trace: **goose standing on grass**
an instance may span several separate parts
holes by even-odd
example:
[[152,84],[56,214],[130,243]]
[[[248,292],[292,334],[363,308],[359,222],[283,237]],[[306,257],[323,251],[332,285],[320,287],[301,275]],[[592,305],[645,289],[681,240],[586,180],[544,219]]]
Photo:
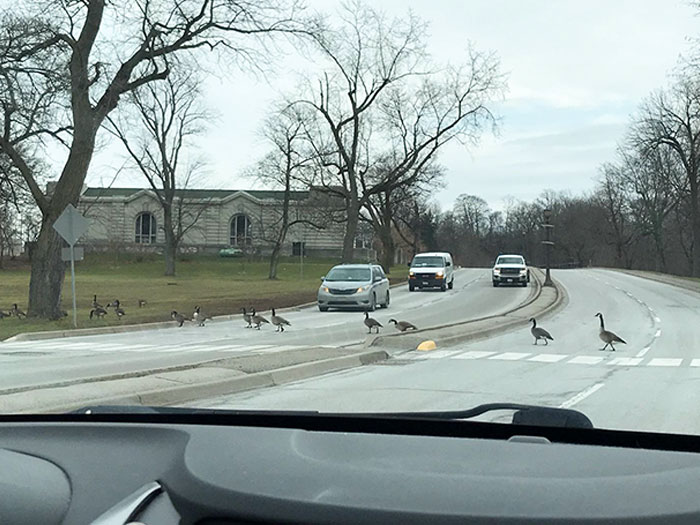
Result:
[[254,309],[251,312],[247,312],[246,308],[242,307],[241,309],[243,316],[244,321],[248,324],[245,328],[252,328],[252,318],[255,312]]
[[97,294],[93,295],[92,308],[94,309],[101,308],[105,308],[97,301],[97,297],[96,295]]
[[611,331],[605,329],[603,316],[600,312],[595,315],[600,319],[599,337],[602,341],[606,343],[604,347],[600,350],[603,351],[606,349],[608,345],[610,346],[612,351],[616,351],[612,343],[617,343],[628,344],[624,340]]
[[11,317],[11,314],[0,310],[0,319],[7,317]]
[[540,327],[537,327],[536,321],[534,318],[530,318],[528,322],[532,322],[531,333],[535,339],[533,344],[537,345],[540,339],[544,340],[546,346],[548,344],[548,340],[554,340],[552,336],[544,329]]
[[26,318],[26,313],[19,309],[17,303],[14,303],[11,310],[10,309],[10,314],[18,318]]
[[176,321],[179,327],[182,327],[185,321],[188,320],[185,316],[181,314],[174,310],[171,313],[171,318]]
[[389,319],[389,323],[394,323],[396,329],[402,332],[406,331],[407,330],[417,330],[417,327],[411,323],[406,321],[397,321],[394,319]]
[[89,318],[92,319],[96,317],[101,319],[102,318],[108,313],[107,310],[100,306],[97,306],[90,311]]
[[116,299],[107,304],[105,308],[109,308],[111,307],[115,308],[119,306],[120,303],[118,299]]
[[368,327],[368,333],[372,333],[372,329],[376,327],[376,333],[379,333],[379,328],[383,327],[383,325],[376,320],[370,317],[369,318],[369,314],[366,310],[365,313],[364,325]]
[[209,316],[207,316],[201,312],[201,310],[200,306],[195,306],[192,318],[197,324],[199,326],[205,326],[205,322],[206,320],[210,320],[213,319]]
[[276,331],[284,332],[284,325],[291,326],[291,325],[287,320],[280,316],[277,316],[273,307],[271,310],[272,315],[271,316],[271,320],[272,324],[276,326]]
[[256,309],[253,309],[253,313],[252,315],[251,322],[257,326],[254,327],[258,330],[260,330],[261,324],[265,323],[269,324],[269,321],[261,315],[257,314],[255,310]]
[[115,300],[113,305],[115,310],[115,313],[119,319],[123,316],[126,315],[124,310],[121,308],[119,300]]

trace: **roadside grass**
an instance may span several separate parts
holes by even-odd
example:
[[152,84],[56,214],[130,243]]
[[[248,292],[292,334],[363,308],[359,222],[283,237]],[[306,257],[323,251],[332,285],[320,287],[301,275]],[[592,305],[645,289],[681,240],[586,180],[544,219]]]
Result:
[[[207,315],[239,314],[241,307],[254,307],[260,311],[297,305],[315,300],[320,278],[338,261],[331,259],[305,259],[302,268],[298,257],[283,258],[279,263],[277,280],[267,280],[269,265],[266,259],[224,258],[213,256],[183,256],[177,263],[175,278],[163,276],[163,259],[156,255],[114,254],[86,254],[85,260],[76,263],[76,285],[78,328],[162,321],[170,321],[170,311],[175,310],[189,316],[198,304]],[[63,290],[63,309],[70,313],[66,318],[56,321],[8,318],[0,319],[0,340],[25,332],[72,329],[72,304],[69,269],[67,270]],[[13,303],[26,310],[30,266],[24,264],[0,270],[0,309],[7,312]],[[118,298],[126,314],[120,321],[110,308],[104,319],[89,319],[93,294],[97,294],[98,300],[103,305]],[[408,269],[404,266],[391,267],[390,277],[393,283],[406,279]],[[145,307],[138,308],[138,300],[146,300]]]

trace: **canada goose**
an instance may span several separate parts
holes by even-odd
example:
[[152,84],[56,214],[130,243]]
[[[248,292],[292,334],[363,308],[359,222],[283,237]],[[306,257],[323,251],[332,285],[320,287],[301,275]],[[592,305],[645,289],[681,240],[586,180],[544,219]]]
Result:
[[209,316],[207,316],[201,312],[201,310],[200,306],[195,306],[192,318],[194,320],[193,321],[197,322],[198,326],[205,326],[205,321],[213,319]]
[[258,314],[253,309],[253,314],[251,320],[252,323],[256,325],[256,329],[260,330],[260,328],[261,324],[270,322],[267,319],[262,316]]
[[243,316],[244,320],[247,324],[246,328],[252,328],[252,318],[255,313],[255,311],[253,308],[252,312],[247,312],[245,307],[242,307],[241,309]]
[[14,303],[11,310],[10,311],[10,315],[15,316],[18,318],[26,318],[26,313],[19,309],[17,303]]
[[93,297],[92,305],[93,309],[101,308],[105,308],[97,301],[97,298],[96,293]]
[[139,308],[143,308],[147,303],[147,301],[142,299],[139,299],[138,302],[138,306]]
[[118,307],[120,303],[118,299],[115,299],[106,305],[105,308],[116,307],[114,308]]
[[95,317],[102,318],[108,313],[107,310],[100,306],[98,306],[94,308],[90,311],[89,319],[93,319],[94,316]]
[[379,328],[383,327],[384,326],[374,319],[369,317],[369,313],[365,310],[365,316],[364,323],[368,328],[368,333],[371,333],[373,328],[376,328],[376,333],[379,333]]
[[614,333],[610,331],[605,329],[603,316],[601,313],[597,313],[595,317],[599,317],[600,321],[599,337],[602,341],[606,343],[604,347],[600,350],[603,351],[610,345],[612,351],[615,351],[613,344],[615,342],[626,344],[626,342]]
[[11,317],[11,314],[0,310],[0,319],[7,317]]
[[541,339],[545,341],[545,345],[548,345],[548,340],[554,340],[552,336],[544,329],[540,327],[537,327],[535,318],[530,318],[528,321],[533,323],[531,329],[531,333],[535,339],[535,341],[533,344],[537,345],[539,340]]
[[417,330],[417,327],[411,323],[406,321],[397,321],[394,319],[389,319],[389,323],[394,323],[396,329],[402,332],[403,332],[410,329],[415,330]]
[[115,314],[116,314],[118,318],[120,318],[125,315],[125,311],[120,307],[120,302],[119,300],[115,300],[113,305],[115,310]]
[[271,310],[272,314],[271,319],[272,324],[277,327],[276,331],[284,332],[284,325],[291,326],[291,325],[287,320],[280,316],[277,316],[273,307]]
[[188,320],[185,316],[181,314],[174,310],[171,313],[171,318],[177,322],[179,327],[182,327],[185,321]]

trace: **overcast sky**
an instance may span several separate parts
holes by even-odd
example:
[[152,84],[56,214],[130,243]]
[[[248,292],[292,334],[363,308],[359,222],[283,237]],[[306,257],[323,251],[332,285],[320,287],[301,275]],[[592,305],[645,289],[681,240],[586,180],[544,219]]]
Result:
[[[615,147],[639,101],[652,90],[663,86],[680,53],[688,49],[689,39],[700,35],[700,19],[688,0],[375,0],[372,4],[393,15],[403,15],[409,8],[430,24],[429,50],[438,62],[460,62],[468,40],[479,50],[497,52],[510,86],[505,101],[495,108],[502,119],[498,136],[486,135],[478,146],[467,148],[457,144],[447,146],[440,158],[447,171],[444,187],[434,195],[444,210],[451,207],[454,197],[462,193],[481,195],[495,208],[501,208],[506,197],[529,201],[546,189],[582,192],[592,189],[600,162],[613,159]],[[209,79],[205,86],[205,101],[220,114],[197,148],[210,162],[206,187],[230,189],[253,188],[255,183],[241,174],[267,150],[258,132],[271,102],[279,97],[279,93],[294,86],[302,61],[291,55],[277,61],[274,74],[268,80],[237,71],[221,79]],[[120,162],[112,150],[97,155],[88,179],[90,185],[107,184]],[[114,186],[143,186],[143,179],[136,174],[121,173]],[[341,3],[335,0],[306,0],[309,7],[330,12]]]

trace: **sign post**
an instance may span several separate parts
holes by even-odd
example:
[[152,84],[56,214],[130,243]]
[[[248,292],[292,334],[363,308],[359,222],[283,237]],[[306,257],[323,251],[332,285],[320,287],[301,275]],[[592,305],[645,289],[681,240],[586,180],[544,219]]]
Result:
[[75,271],[74,267],[75,255],[75,244],[80,237],[86,232],[89,225],[88,220],[70,203],[58,218],[53,225],[54,230],[69,244],[69,253],[71,268],[71,282],[73,310],[73,324],[77,329],[77,314],[75,284]]

